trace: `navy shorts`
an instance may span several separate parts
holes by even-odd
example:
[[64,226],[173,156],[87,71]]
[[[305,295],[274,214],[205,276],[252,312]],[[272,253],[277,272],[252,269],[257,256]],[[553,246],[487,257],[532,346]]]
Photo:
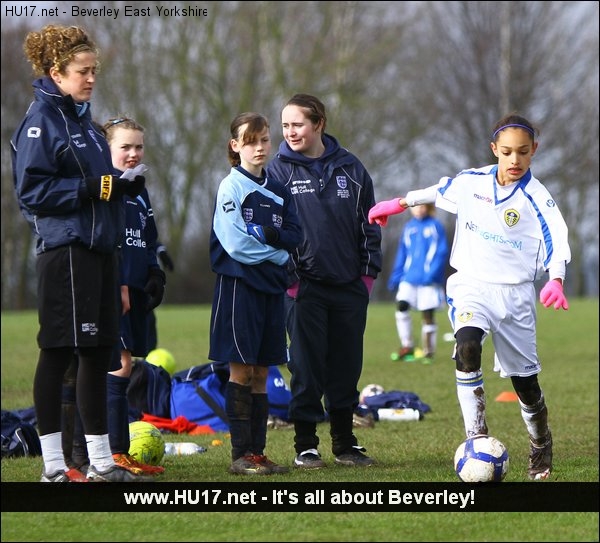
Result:
[[284,291],[278,294],[264,293],[249,286],[240,279],[219,275],[216,280],[211,317],[209,359],[214,361],[229,362],[264,366],[285,364],[287,360],[286,335],[284,309]]
[[41,349],[65,347],[81,347],[114,346],[119,338],[120,296],[118,258],[117,252],[108,254],[91,251],[80,245],[71,245],[54,249],[38,255],[36,265],[38,284],[38,311],[40,327],[38,335],[38,344]]

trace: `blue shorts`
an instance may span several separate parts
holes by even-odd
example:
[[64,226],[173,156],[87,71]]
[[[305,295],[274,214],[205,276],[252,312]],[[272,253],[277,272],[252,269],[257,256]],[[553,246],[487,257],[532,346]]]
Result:
[[287,360],[286,337],[284,310],[284,292],[277,294],[264,293],[249,286],[240,279],[218,274],[215,287],[210,326],[210,340],[209,359],[215,361],[265,366],[286,364]]

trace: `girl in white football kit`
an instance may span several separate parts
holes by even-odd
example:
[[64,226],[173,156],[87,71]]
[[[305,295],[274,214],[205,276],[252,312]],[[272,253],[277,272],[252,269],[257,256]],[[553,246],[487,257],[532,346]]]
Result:
[[531,443],[528,471],[529,479],[540,480],[548,478],[552,469],[552,440],[545,401],[537,376],[541,369],[536,346],[535,282],[547,271],[550,278],[540,293],[540,302],[546,307],[569,309],[562,285],[571,256],[568,240],[568,228],[551,194],[530,171],[531,160],[537,149],[536,131],[528,120],[518,115],[508,115],[494,126],[491,148],[499,163],[481,168],[464,170],[454,178],[444,177],[433,187],[408,192],[406,197],[377,203],[370,211],[369,220],[385,227],[389,215],[399,213],[414,205],[429,203],[456,215],[456,229],[449,264],[458,271],[449,277],[446,287],[450,318],[456,340],[455,352],[457,392],[467,437],[488,433],[485,412],[485,398],[481,365],[482,342],[491,334],[495,350],[494,370],[502,377],[511,377]]

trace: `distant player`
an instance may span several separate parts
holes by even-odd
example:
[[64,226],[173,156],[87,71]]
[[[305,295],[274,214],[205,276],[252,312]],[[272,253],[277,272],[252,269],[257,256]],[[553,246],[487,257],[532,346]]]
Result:
[[531,444],[528,471],[529,478],[535,480],[547,479],[552,469],[552,438],[545,399],[536,376],[541,370],[537,352],[536,333],[535,281],[548,271],[549,280],[540,292],[540,302],[546,307],[569,309],[562,285],[571,256],[568,240],[568,229],[556,203],[546,188],[531,174],[530,165],[538,146],[533,125],[522,116],[511,114],[500,120],[493,129],[491,150],[498,159],[497,164],[475,169],[462,170],[455,178],[443,177],[437,185],[408,193],[406,197],[378,203],[370,211],[369,220],[385,226],[389,215],[402,212],[409,206],[434,202],[439,207],[457,215],[456,229],[450,263],[457,271],[447,281],[447,297],[450,318],[455,334],[456,385],[467,437],[488,433],[485,412],[485,400],[481,362],[482,343],[490,333],[495,349],[495,370],[504,378],[510,377],[519,399],[522,417],[528,431]]
[[393,359],[409,362],[415,360],[414,339],[410,309],[420,310],[422,316],[421,333],[421,342],[423,350],[422,363],[432,363],[437,343],[437,324],[435,320],[435,312],[444,302],[444,293],[445,271],[448,254],[448,247],[444,226],[435,216],[435,207],[432,203],[411,207],[412,218],[404,227],[399,242],[393,269],[388,281],[388,289],[396,292],[397,307],[395,313],[397,331],[401,346],[397,354]]

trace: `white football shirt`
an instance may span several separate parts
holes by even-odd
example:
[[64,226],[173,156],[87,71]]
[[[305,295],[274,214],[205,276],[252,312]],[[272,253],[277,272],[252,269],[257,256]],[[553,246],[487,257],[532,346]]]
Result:
[[557,206],[549,192],[529,171],[517,182],[505,187],[498,184],[496,180],[497,165],[490,165],[483,168],[464,170],[454,178],[442,177],[437,185],[436,206],[457,215],[456,228],[450,259],[450,263],[458,272],[489,283],[514,284],[535,281],[556,262],[569,263],[571,256],[568,240],[568,228]]

